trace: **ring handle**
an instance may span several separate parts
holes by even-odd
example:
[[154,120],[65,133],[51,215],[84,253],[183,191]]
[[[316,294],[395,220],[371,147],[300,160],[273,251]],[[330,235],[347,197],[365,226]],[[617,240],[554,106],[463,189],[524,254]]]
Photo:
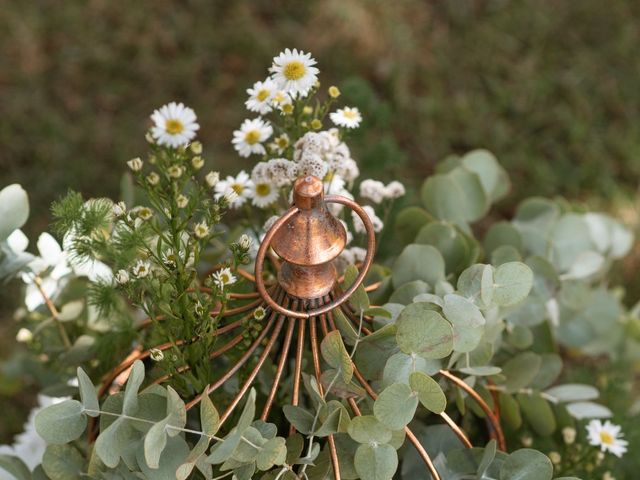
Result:
[[346,197],[338,195],[329,195],[324,198],[325,203],[336,203],[344,205],[354,211],[363,222],[367,235],[367,252],[363,264],[357,277],[349,288],[331,302],[305,312],[294,311],[283,307],[273,300],[266,289],[263,278],[263,266],[266,254],[273,238],[277,231],[295,214],[299,212],[299,207],[293,206],[288,209],[272,226],[267,232],[258,250],[255,263],[255,281],[258,292],[267,304],[274,310],[281,314],[294,318],[308,319],[328,312],[342,304],[349,298],[362,283],[371,265],[375,251],[375,234],[372,222],[365,210],[354,201]]

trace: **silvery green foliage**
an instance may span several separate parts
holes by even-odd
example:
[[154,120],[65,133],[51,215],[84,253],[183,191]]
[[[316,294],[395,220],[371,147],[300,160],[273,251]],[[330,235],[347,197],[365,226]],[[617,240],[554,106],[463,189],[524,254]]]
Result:
[[12,184],[0,190],[0,280],[9,279],[21,271],[27,264],[33,260],[33,256],[25,251],[28,241],[20,229],[27,221],[29,214],[29,203],[27,193],[19,184]]

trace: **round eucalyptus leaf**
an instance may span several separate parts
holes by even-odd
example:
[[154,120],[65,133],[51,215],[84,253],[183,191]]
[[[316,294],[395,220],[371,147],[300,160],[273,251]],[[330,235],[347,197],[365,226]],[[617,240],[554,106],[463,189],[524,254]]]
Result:
[[404,284],[395,290],[389,298],[389,302],[394,304],[407,305],[412,303],[412,299],[416,297],[417,295],[429,292],[432,288],[427,283],[421,280],[416,280]]
[[476,305],[466,298],[455,294],[451,294],[444,297],[443,313],[453,326],[453,350],[460,352],[469,352],[475,349],[478,345],[484,332],[483,326],[486,322],[484,317]]
[[19,184],[12,184],[0,190],[0,242],[6,240],[9,235],[15,230],[23,226],[28,219],[29,211],[29,205],[27,193]]
[[428,359],[436,359],[443,358],[451,353],[453,345],[453,330],[450,323],[445,320],[440,314],[432,310],[429,304],[423,303],[414,303],[407,306],[400,314],[396,322],[397,329],[396,340],[401,350],[407,354],[416,354]]
[[417,280],[421,280],[431,285],[435,285],[440,280],[445,279],[445,265],[444,260],[440,252],[434,247],[430,245],[425,245],[411,244],[406,246],[394,263],[392,270],[392,280],[395,287],[397,288],[406,283]]
[[542,364],[542,360],[540,356],[532,352],[524,352],[512,358],[503,365],[502,369],[506,379],[504,386],[507,392],[516,392],[523,388],[528,386],[534,380],[538,373]]
[[418,398],[420,402],[424,407],[433,412],[439,414],[445,410],[446,406],[446,397],[439,384],[430,377],[420,372],[415,372],[410,375],[409,382],[411,389],[418,394]]
[[392,431],[374,416],[370,415],[365,415],[361,416],[357,416],[353,418],[348,428],[348,435],[354,440],[359,443],[368,443],[372,442],[381,443],[386,443],[390,441],[392,437]]
[[525,299],[529,293],[533,285],[533,272],[526,264],[519,262],[508,262],[497,267],[494,278],[494,282],[493,301],[500,306],[507,306],[514,305]]
[[321,343],[321,352],[324,359],[330,366],[340,371],[344,383],[349,383],[353,375],[353,363],[349,355],[343,342],[341,334],[338,330],[334,330],[325,336]]
[[461,162],[465,167],[478,175],[485,193],[491,202],[495,202],[507,195],[510,189],[510,182],[508,174],[500,164],[492,153],[484,149],[477,149],[467,153],[462,157]]
[[45,472],[51,480],[65,480],[82,477],[85,470],[85,460],[78,450],[70,445],[48,445],[42,459],[42,465]]
[[549,402],[536,393],[531,395],[525,394],[518,394],[516,398],[520,406],[522,413],[529,424],[536,433],[541,436],[550,436],[556,430],[557,424],[555,416]]
[[411,206],[400,211],[396,217],[394,227],[395,227],[395,231],[400,240],[402,245],[411,244],[422,226],[433,220],[433,216],[431,215],[424,209],[416,206]]
[[413,419],[418,403],[418,397],[409,386],[401,383],[395,383],[383,390],[375,401],[373,409],[375,417],[383,424],[391,430],[399,430],[403,428]]
[[177,470],[186,460],[189,454],[189,447],[185,440],[179,435],[174,437],[168,437],[167,443],[159,462],[158,468],[151,468],[146,464],[144,456],[144,449],[140,448],[137,453],[137,462],[143,474],[148,478],[152,478],[155,480],[175,480]]
[[481,307],[485,307],[490,305],[493,297],[494,283],[494,270],[491,265],[475,264],[464,270],[458,278],[457,289],[461,294]]
[[65,400],[63,402],[49,406],[37,413],[35,419],[35,427],[38,434],[49,444],[63,444],[68,443],[80,437],[87,425],[87,418],[84,412],[84,408],[82,404],[75,400]]
[[511,246],[521,253],[522,249],[522,238],[520,232],[509,222],[504,221],[502,222],[498,222],[492,225],[487,232],[484,238],[483,243],[485,250],[488,255],[492,255],[493,251],[502,246]]
[[394,383],[402,383],[409,384],[409,378],[410,374],[416,371],[421,372],[427,375],[435,375],[441,369],[441,361],[426,359],[417,355],[409,355],[399,351],[388,359],[383,372],[383,386],[386,387]]
[[467,265],[469,254],[469,247],[462,234],[452,225],[446,222],[432,222],[423,226],[416,237],[415,242],[417,244],[431,245],[439,251],[444,259],[447,274],[460,271]]
[[32,476],[30,470],[22,460],[16,456],[5,454],[0,453],[0,474],[4,471],[7,472],[18,480],[32,480]]
[[553,465],[547,456],[536,450],[530,449],[521,449],[514,452],[506,459],[500,471],[500,480],[551,480],[553,476]]
[[354,459],[355,468],[360,478],[368,480],[388,480],[392,478],[395,473],[398,466],[398,459],[396,450],[391,445],[385,444],[363,444],[358,447]]
[[268,470],[275,465],[281,465],[285,462],[287,453],[286,442],[283,437],[276,437],[269,440],[263,445],[261,450],[256,459],[256,463],[259,470],[264,471]]
[[506,263],[513,262],[518,262],[522,260],[522,257],[516,248],[510,245],[504,245],[497,248],[492,252],[491,257],[491,262],[494,266],[498,266]]

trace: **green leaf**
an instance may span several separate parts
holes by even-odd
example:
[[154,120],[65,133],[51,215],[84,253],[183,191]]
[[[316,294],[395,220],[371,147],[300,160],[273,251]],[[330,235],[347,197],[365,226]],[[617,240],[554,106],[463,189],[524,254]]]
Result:
[[[369,299],[362,283],[349,298],[349,303],[357,313],[367,310],[369,307]],[[358,270],[354,265],[350,265],[345,269],[343,287],[345,290],[353,284],[359,274]]]
[[361,416],[357,416],[353,418],[348,428],[348,435],[354,440],[359,443],[368,443],[373,442],[382,443],[386,443],[390,441],[392,437],[392,431],[375,417],[371,415],[365,415]]
[[409,377],[412,372],[421,372],[427,375],[434,375],[441,369],[441,362],[437,360],[428,360],[416,355],[408,355],[399,351],[388,359],[383,372],[383,386],[385,387],[395,383],[402,383],[409,384]]
[[65,322],[73,320],[79,317],[82,312],[84,308],[84,300],[75,300],[77,301],[72,301],[62,306],[59,313],[56,317],[58,321]]
[[167,436],[166,429],[169,419],[165,417],[165,419],[151,427],[144,438],[144,455],[146,463],[150,468],[158,468],[160,459],[163,451],[167,443]]
[[392,446],[385,444],[361,444],[357,450],[354,459],[355,469],[361,479],[366,480],[387,480],[391,479],[396,471],[398,464],[398,459],[396,450]]
[[430,308],[429,304],[423,303],[414,303],[406,307],[400,314],[396,322],[397,331],[396,338],[399,347],[405,354],[416,354],[428,359],[437,359],[446,357],[451,353],[453,345],[453,330],[450,323],[445,320],[441,315]]
[[219,414],[213,403],[208,395],[203,395],[200,404],[200,418],[202,430],[205,434],[211,436],[216,434],[220,427],[220,419]]
[[599,390],[590,385],[580,384],[565,384],[553,387],[545,391],[546,395],[554,398],[558,402],[566,402],[583,401],[597,399],[599,396]]
[[373,411],[376,418],[391,430],[398,430],[402,429],[413,419],[418,403],[418,396],[413,392],[409,386],[401,383],[395,383],[384,389],[379,395],[374,404]]
[[307,435],[312,433],[314,420],[315,416],[313,414],[299,406],[285,405],[283,408],[283,412],[286,418],[289,422],[292,425],[301,433]]
[[135,415],[138,409],[138,400],[137,396],[139,388],[144,380],[145,371],[144,369],[144,365],[140,360],[136,360],[133,364],[129,378],[126,385],[123,401],[123,408],[122,413],[131,416]]
[[506,377],[506,381],[504,385],[506,391],[511,393],[516,392],[530,384],[535,379],[542,364],[542,360],[540,356],[532,352],[524,352],[508,360],[503,366],[503,373]]
[[483,188],[490,202],[494,203],[506,196],[510,189],[510,182],[508,174],[498,162],[494,155],[487,150],[481,149],[476,149],[464,155],[461,160],[462,165],[479,176]]
[[523,248],[522,242],[522,238],[518,230],[509,222],[504,221],[502,222],[498,222],[492,225],[484,237],[483,244],[487,255],[491,255],[493,251],[502,246],[513,246],[517,251],[521,252]]
[[445,266],[443,257],[437,249],[430,245],[426,245],[410,244],[405,247],[400,255],[394,263],[392,270],[392,277],[393,285],[397,288],[406,283],[417,280],[421,280],[431,285],[435,285],[440,280],[444,280],[445,276]]
[[493,302],[501,306],[508,306],[517,304],[527,297],[533,285],[533,272],[526,264],[519,262],[511,262],[500,265],[495,271],[494,282]]
[[551,480],[553,475],[553,465],[547,456],[533,449],[520,449],[508,456],[500,471],[500,480]]
[[477,480],[482,480],[484,477],[491,464],[494,460],[496,455],[497,447],[497,442],[494,440],[489,441],[484,450],[477,472]]
[[427,223],[433,220],[432,216],[422,208],[413,206],[402,209],[398,214],[395,220],[394,229],[400,240],[402,246],[411,243],[422,226]]
[[395,304],[407,305],[412,303],[414,297],[420,294],[426,293],[430,291],[430,285],[421,280],[416,280],[404,284],[394,290],[389,299],[389,302]]
[[466,367],[460,368],[459,371],[468,375],[475,376],[490,376],[499,374],[503,370],[499,367],[493,366],[487,365],[489,366],[484,366]]
[[266,441],[256,459],[257,467],[260,470],[265,471],[270,469],[275,465],[282,465],[286,459],[287,452],[285,439],[281,437],[276,437]]
[[415,372],[410,375],[409,384],[412,390],[417,393],[419,401],[424,407],[433,412],[439,414],[443,412],[446,407],[446,398],[439,384],[430,377],[420,372]]
[[186,408],[184,403],[175,390],[171,386],[167,386],[167,411],[166,409],[167,416],[167,425],[170,427],[176,427],[166,429],[168,435],[171,436],[179,435],[181,429],[186,425]]
[[28,468],[21,459],[15,456],[3,454],[0,454],[0,472],[3,470],[14,476],[18,480],[31,480],[32,476]]
[[340,333],[337,329],[327,334],[321,343],[321,353],[326,362],[332,367],[336,369],[341,373],[343,382],[348,384],[352,380],[354,370],[353,363],[345,347]]
[[453,350],[461,352],[469,352],[475,349],[478,345],[484,332],[485,319],[479,309],[470,301],[464,297],[454,294],[444,295],[444,301],[443,312],[445,316],[453,325]]
[[196,445],[189,454],[185,462],[179,466],[176,472],[176,480],[186,480],[198,463],[204,460],[204,455],[210,444],[210,439],[205,436],[201,436]]
[[520,428],[522,421],[519,403],[510,395],[505,393],[500,393],[499,398],[499,403],[501,415],[505,422],[514,430]]
[[211,449],[210,453],[205,462],[216,465],[225,462],[233,453],[239,444],[243,435],[243,431],[239,430],[238,427],[234,427],[224,439],[224,440],[216,442]]
[[84,408],[82,404],[75,400],[66,400],[60,403],[55,404],[45,408],[37,413],[35,419],[35,427],[38,434],[49,444],[65,444],[77,439],[85,430],[87,423],[87,418],[84,412]]
[[463,223],[475,221],[485,215],[489,206],[489,200],[484,190],[479,176],[464,167],[458,167],[444,174],[433,175],[426,180],[421,190],[421,197],[426,210],[437,218],[443,220],[447,220],[458,223]]
[[29,203],[26,191],[18,184],[12,184],[0,190],[0,242],[4,241],[13,231],[23,226],[27,220],[29,215]]
[[353,345],[358,338],[358,334],[353,325],[346,317],[340,308],[335,308],[332,312],[334,320],[338,329],[343,337],[349,344]]
[[554,382],[556,381],[562,371],[563,363],[559,355],[552,353],[545,353],[540,355],[542,360],[542,364],[538,373],[534,380],[531,383],[531,387],[537,389],[542,389],[546,388]]
[[90,416],[95,417],[99,416],[99,404],[96,389],[88,376],[79,366],[77,369],[77,376],[79,383],[79,387],[80,395],[83,406],[86,410],[91,410],[91,412],[85,412]]
[[613,416],[613,413],[606,407],[602,405],[586,401],[584,402],[576,402],[567,404],[566,407],[568,411],[573,417],[578,419],[593,418],[609,418]]
[[516,397],[520,405],[522,413],[527,421],[536,433],[541,436],[550,436],[556,429],[557,423],[552,409],[549,403],[538,394],[524,395],[526,394],[518,394]]
[[483,308],[488,306],[492,303],[494,289],[493,282],[493,267],[490,265],[476,264],[464,270],[458,278],[457,287],[457,291],[468,299]]
[[100,434],[97,439],[94,448],[101,461],[108,467],[115,468],[120,461],[120,453],[125,439],[124,439],[122,434],[125,420],[123,417],[119,417],[104,430]]
[[184,439],[179,435],[174,437],[168,437],[166,446],[160,459],[158,468],[151,468],[145,464],[144,457],[144,451],[142,448],[137,451],[137,462],[145,478],[152,478],[155,480],[175,480],[177,471],[187,458],[189,454],[189,448]]
[[446,273],[448,274],[460,271],[466,266],[469,259],[469,246],[465,240],[462,233],[457,230],[453,225],[445,222],[432,222],[422,227],[416,238],[414,243],[418,244],[431,245],[437,249],[441,254],[445,261]]
[[80,478],[85,470],[85,460],[78,450],[70,445],[48,445],[42,459],[42,466],[47,476],[52,480],[66,480]]
[[255,410],[256,392],[254,388],[251,388],[248,396],[243,410],[236,426],[240,432],[248,427],[253,422],[255,415]]

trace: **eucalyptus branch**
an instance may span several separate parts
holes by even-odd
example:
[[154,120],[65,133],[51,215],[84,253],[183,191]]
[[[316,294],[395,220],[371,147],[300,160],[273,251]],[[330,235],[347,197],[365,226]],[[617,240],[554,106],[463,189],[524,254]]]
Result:
[[48,296],[42,287],[42,279],[37,275],[32,275],[32,279],[43,299],[53,318],[54,323],[55,323],[66,349],[68,350],[72,348],[72,344],[65,329],[63,324],[59,320],[59,312],[52,301]]

